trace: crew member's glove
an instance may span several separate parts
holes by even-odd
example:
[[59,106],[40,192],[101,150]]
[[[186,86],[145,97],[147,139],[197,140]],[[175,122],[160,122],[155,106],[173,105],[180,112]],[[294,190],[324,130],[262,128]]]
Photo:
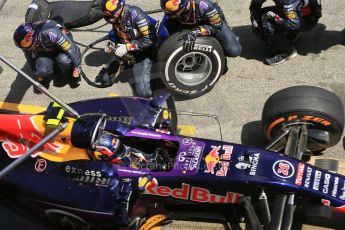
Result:
[[266,18],[269,19],[270,19],[276,22],[276,23],[280,23],[281,21],[281,17],[277,14],[273,13],[275,12],[269,11],[266,13]]
[[192,31],[185,35],[183,45],[183,49],[187,52],[191,52],[194,48],[196,39],[199,35],[198,31],[194,30],[195,31]]
[[77,68],[76,66],[73,70],[73,77],[75,78],[79,78],[80,76],[81,68],[79,65]]
[[116,46],[115,55],[120,58],[124,56],[128,51],[125,44],[119,44]]

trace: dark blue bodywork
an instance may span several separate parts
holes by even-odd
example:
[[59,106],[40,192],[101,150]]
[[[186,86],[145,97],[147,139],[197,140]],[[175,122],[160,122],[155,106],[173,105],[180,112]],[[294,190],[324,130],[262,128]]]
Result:
[[[78,160],[59,162],[47,161],[41,157],[31,158],[6,177],[1,183],[1,195],[20,208],[28,210],[33,214],[46,217],[53,221],[63,215],[71,218],[80,224],[102,226],[110,226],[118,224],[119,198],[124,199],[121,194],[128,194],[125,198],[129,200],[134,198],[130,195],[136,193],[155,201],[165,204],[183,205],[188,204],[194,206],[211,205],[238,204],[240,197],[247,194],[257,187],[265,187],[278,193],[294,192],[299,195],[308,196],[309,200],[304,202],[321,203],[321,200],[327,200],[332,206],[340,208],[345,205],[345,177],[284,156],[280,154],[252,147],[236,144],[205,139],[160,133],[147,128],[155,122],[160,110],[159,106],[163,104],[168,95],[163,93],[152,100],[130,97],[121,97],[98,99],[72,103],[71,106],[81,114],[90,113],[105,113],[109,116],[105,129],[112,132],[121,133],[125,139],[134,142],[141,140],[143,145],[161,142],[173,143],[175,151],[170,153],[173,158],[172,162],[173,166],[169,171],[141,169],[123,165],[113,165],[107,162],[87,160]],[[159,185],[140,191],[137,185],[140,178],[148,175],[156,179]],[[7,165],[14,160],[8,157],[5,151],[1,147],[0,152],[0,168]],[[46,161],[46,168],[42,171],[38,171],[37,166],[42,160]],[[120,117],[128,119],[125,123],[119,121]]]

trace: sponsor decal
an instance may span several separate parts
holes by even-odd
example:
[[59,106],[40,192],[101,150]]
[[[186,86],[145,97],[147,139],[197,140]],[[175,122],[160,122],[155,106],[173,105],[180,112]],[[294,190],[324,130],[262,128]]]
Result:
[[[227,174],[229,167],[229,161],[230,161],[233,150],[233,146],[227,145],[223,145],[225,146],[212,146],[212,149],[213,148],[209,154],[205,156],[205,163],[206,169],[203,173],[209,173],[214,174],[217,176],[221,176],[225,177]],[[220,155],[220,150],[225,151],[221,154]],[[215,172],[215,170],[217,166],[217,170]]]
[[189,146],[187,150],[185,151],[180,152],[178,156],[178,160],[180,165],[180,168],[184,174],[186,171],[190,171],[197,170],[199,166],[200,162],[200,160],[203,150],[203,146],[197,145],[197,143],[192,141],[194,140],[190,138],[185,138],[186,140],[189,139],[193,142],[186,146]]
[[[19,116],[19,119],[8,119],[5,124],[2,124],[4,130],[8,130],[8,136],[0,136],[0,142],[2,142],[2,147],[10,158],[16,158],[20,157],[26,153],[27,151],[44,138],[43,134],[45,130],[39,130],[38,126],[35,123],[34,116]],[[56,143],[47,142],[42,148],[30,156],[36,157],[43,152],[53,153],[57,153],[61,150],[62,146]]]
[[47,161],[44,159],[38,159],[35,164],[35,170],[38,172],[42,172],[46,169],[47,165]]
[[255,153],[252,159],[251,164],[249,175],[254,176],[256,175],[257,168],[259,163],[260,157],[260,153]]
[[302,184],[304,172],[305,166],[305,164],[301,163],[298,164],[298,165],[296,177],[295,182],[296,185],[301,186]]
[[295,171],[295,169],[293,165],[288,161],[284,160],[281,160],[277,161],[273,164],[272,169],[275,175],[281,178],[285,179],[290,178],[294,175]]
[[138,187],[140,190],[144,190],[158,186],[158,182],[155,178],[150,175],[147,175],[143,177],[139,177],[138,182]]
[[108,120],[112,121],[116,121],[129,125],[131,125],[134,119],[133,117],[123,116],[110,116],[109,115]]
[[235,193],[228,192],[224,195],[213,194],[207,189],[199,187],[192,186],[188,184],[183,183],[181,188],[175,188],[173,189],[169,187],[165,186],[159,186],[145,190],[144,194],[148,194],[153,195],[167,197],[172,197],[176,199],[180,199],[203,203],[239,203],[239,198],[243,195]]
[[163,136],[160,134],[149,133],[137,131],[133,131],[130,133],[135,134],[139,136],[150,137],[159,138]]
[[249,169],[251,167],[252,157],[253,156],[249,156],[248,160],[246,161],[245,162],[244,156],[240,156],[239,158],[238,156],[238,163],[236,163],[235,167],[238,169],[242,170]]
[[153,216],[148,219],[140,228],[140,230],[143,230],[154,229],[153,227],[157,225],[159,223],[163,221],[168,218],[167,215],[161,214],[157,214]]
[[48,33],[50,41],[54,43],[56,43],[58,39],[57,35],[55,33],[51,32],[49,32],[49,35]]
[[194,49],[194,50],[208,52],[212,52],[213,48],[212,46],[207,45],[195,44]]
[[128,51],[133,51],[139,49],[138,45],[134,43],[126,43],[126,47]]
[[242,170],[249,170],[249,175],[254,176],[256,175],[257,170],[260,159],[260,153],[255,153],[251,155],[245,154],[247,155],[238,157],[238,161],[235,166],[237,169]]
[[138,15],[138,14],[136,10],[132,10],[131,13],[131,17],[132,21],[135,21]]
[[92,170],[79,168],[73,166],[67,165],[64,170],[66,174],[70,175],[73,181],[80,182],[78,183],[85,184],[90,184],[94,185],[98,187],[109,187],[111,179],[103,176],[101,172],[101,171]]
[[314,175],[313,188],[312,186],[313,190],[315,190],[319,191],[320,184],[322,173],[321,171],[317,170],[316,169]]
[[343,185],[341,189],[341,193],[339,197],[341,200],[345,200],[345,182],[344,180]]
[[115,10],[117,8],[118,0],[110,0],[108,1],[107,1],[105,6],[106,10],[110,11],[111,12]]
[[329,173],[325,173],[323,182],[322,191],[324,194],[328,194],[329,192],[329,188],[331,176]]
[[191,138],[183,138],[182,143],[182,144],[187,145],[191,145],[193,143],[193,139]]
[[312,174],[312,170],[313,171],[311,167],[307,166],[306,175],[306,177],[304,183],[304,187],[309,188]]
[[200,12],[203,14],[207,11],[209,7],[208,7],[207,3],[203,2],[205,1],[200,1],[199,6]]
[[119,168],[118,171],[120,172],[134,174],[138,174],[143,175],[147,173],[145,172],[135,170],[127,169]]
[[291,20],[292,19],[296,19],[297,17],[296,12],[294,11],[287,11],[285,14],[285,15],[287,18],[287,19]]
[[331,194],[331,196],[336,197],[337,196],[339,181],[339,177],[335,177],[334,180],[333,188]]
[[70,45],[72,44],[67,41],[64,41],[61,45],[62,50],[67,51],[71,48],[72,45]]
[[30,46],[31,46],[34,32],[32,31],[28,33],[27,33],[23,39],[23,40],[20,41],[20,45],[22,48],[26,48]]
[[203,172],[214,174],[214,170],[220,159],[219,156],[219,151],[221,147],[222,146],[212,146],[212,148],[211,152],[207,155],[206,154],[205,161],[206,167],[207,169]]

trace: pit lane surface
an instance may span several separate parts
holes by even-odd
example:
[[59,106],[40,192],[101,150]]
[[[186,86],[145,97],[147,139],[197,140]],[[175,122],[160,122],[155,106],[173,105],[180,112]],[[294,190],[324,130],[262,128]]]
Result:
[[[319,86],[333,91],[345,102],[344,60],[345,56],[345,38],[341,31],[345,28],[345,23],[342,15],[345,15],[345,2],[341,0],[323,1],[323,16],[315,29],[303,35],[297,45],[298,57],[281,65],[273,67],[262,65],[262,59],[270,53],[252,33],[249,18],[249,1],[237,0],[219,0],[230,25],[240,38],[243,49],[241,57],[228,59],[229,72],[223,76],[212,91],[206,95],[196,99],[177,102],[177,109],[183,111],[198,112],[217,115],[222,126],[223,140],[253,145],[263,145],[263,141],[260,124],[261,112],[264,102],[272,93],[283,88],[296,85],[308,85]],[[0,53],[21,68],[28,72],[28,67],[21,51],[15,47],[11,37],[17,25],[23,22],[26,8],[30,1],[12,0],[7,2],[0,12]],[[34,95],[28,82],[22,78],[2,63],[0,63],[3,70],[0,74],[1,81],[0,92],[0,101],[44,106],[48,105],[49,101],[47,97]],[[80,87],[72,90],[69,86],[59,87],[51,86],[52,92],[66,102],[107,96],[111,93],[117,93],[121,95],[133,95],[127,82],[119,83],[110,88],[104,89],[95,89],[83,82]],[[215,139],[220,139],[217,123],[214,119],[181,115],[179,119],[180,123],[197,126],[197,136]],[[80,45],[81,49],[86,45],[106,34],[110,27],[106,26],[93,30],[96,25],[95,25],[73,31],[74,38]],[[339,143],[336,147],[327,150],[324,157],[343,159],[344,153],[343,143]],[[147,10],[159,8],[159,1],[145,0],[141,1],[131,0],[131,4],[140,6]],[[100,66],[95,67],[85,67],[87,74],[93,77],[98,73]],[[18,220],[5,215],[5,226],[10,226]],[[197,225],[197,229],[215,229],[217,226],[203,225]],[[187,225],[182,224],[171,228],[192,228],[196,224]],[[90,56],[90,61],[97,61],[97,56]],[[28,222],[18,222],[23,225],[29,226]],[[157,19],[161,18],[161,14],[154,14]],[[44,227],[35,227],[35,229],[47,229]],[[1,216],[4,217],[2,210],[0,210]],[[103,25],[103,21],[96,24]]]

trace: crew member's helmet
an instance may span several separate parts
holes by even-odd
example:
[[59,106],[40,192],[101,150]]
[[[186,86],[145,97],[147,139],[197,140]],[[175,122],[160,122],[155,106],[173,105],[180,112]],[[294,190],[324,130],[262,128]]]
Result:
[[103,132],[95,143],[94,146],[94,150],[95,150],[94,154],[94,158],[97,160],[101,160],[108,161],[115,163],[116,163],[122,159],[125,151],[124,152],[123,146],[119,137],[109,132],[103,131]]
[[13,37],[14,41],[16,46],[23,49],[27,49],[29,50],[36,46],[37,40],[37,36],[34,26],[31,22],[27,22],[22,24],[15,30]]
[[110,19],[111,22],[112,22],[111,20],[117,20],[121,15],[123,11],[125,4],[125,0],[103,0],[102,3],[101,8],[102,6],[102,10],[106,18]]
[[189,8],[190,0],[161,0],[161,7],[168,16],[177,16],[184,12],[187,9],[185,8]]

